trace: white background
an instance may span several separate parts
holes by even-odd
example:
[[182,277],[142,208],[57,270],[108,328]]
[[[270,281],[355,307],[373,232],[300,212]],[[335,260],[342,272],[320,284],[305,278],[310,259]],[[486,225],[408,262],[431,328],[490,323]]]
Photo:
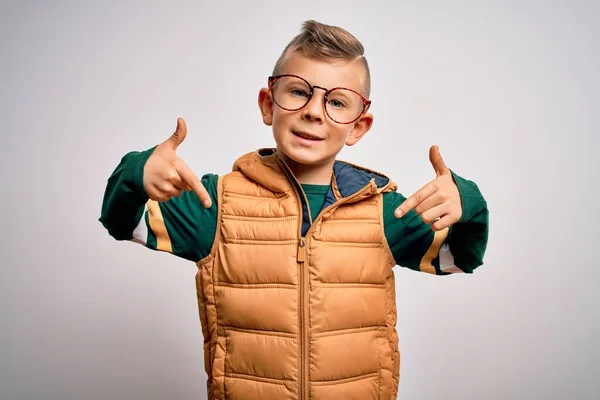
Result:
[[372,71],[373,130],[355,147],[342,151],[341,158],[389,174],[399,185],[401,193],[411,194],[435,176],[427,157],[429,145],[438,144],[449,168],[477,183],[489,202],[491,229],[485,264],[472,275],[438,277],[397,268],[398,327],[402,356],[400,400],[579,400],[600,398],[598,282],[598,205],[600,113],[600,4],[596,1],[427,1],[370,2],[364,1],[319,1],[271,2],[137,1],[3,1],[0,7],[0,202],[0,398],[10,400],[205,399],[202,341],[194,284],[195,264],[111,238],[98,221],[106,180],[126,152],[148,148],[169,137],[179,115],[186,119],[189,132],[179,152],[196,173],[226,173],[240,154],[273,144],[270,128],[263,126],[255,99],[281,51],[307,18],[343,27],[362,40]]

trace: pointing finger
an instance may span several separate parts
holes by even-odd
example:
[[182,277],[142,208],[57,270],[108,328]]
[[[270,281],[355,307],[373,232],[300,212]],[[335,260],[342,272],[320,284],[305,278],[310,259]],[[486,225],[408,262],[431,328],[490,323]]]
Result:
[[427,211],[441,204],[443,204],[445,199],[436,192],[424,200],[418,205],[413,210],[419,215],[421,215]]
[[431,182],[422,188],[418,191],[409,197],[396,209],[395,214],[396,217],[399,218],[407,213],[416,207],[428,198],[438,190]]
[[190,187],[192,191],[196,194],[204,206],[207,208],[211,207],[212,203],[211,198],[198,177],[191,170],[186,164],[182,162],[176,166],[177,170],[180,175],[182,179],[183,183]]

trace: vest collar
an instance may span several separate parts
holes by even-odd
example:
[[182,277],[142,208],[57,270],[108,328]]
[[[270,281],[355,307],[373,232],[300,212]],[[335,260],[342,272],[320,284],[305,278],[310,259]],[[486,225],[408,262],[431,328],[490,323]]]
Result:
[[[349,197],[368,186],[371,188],[365,191],[357,200],[379,193],[394,191],[398,188],[388,177],[378,172],[344,161],[336,160],[333,167],[334,172],[332,182],[332,189],[337,199]],[[283,169],[287,167],[283,161],[279,158],[274,148],[263,148],[244,155],[234,162],[233,171],[240,171],[254,181],[275,192],[285,192],[293,190],[292,184],[286,175]]]

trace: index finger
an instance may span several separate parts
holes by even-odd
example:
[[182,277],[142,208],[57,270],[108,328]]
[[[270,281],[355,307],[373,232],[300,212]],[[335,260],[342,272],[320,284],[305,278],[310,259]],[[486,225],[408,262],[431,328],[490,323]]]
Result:
[[415,193],[407,198],[395,211],[395,217],[399,218],[407,213],[416,207],[422,202],[432,195],[437,190],[435,186],[430,182]]
[[200,180],[183,161],[182,161],[175,166],[182,180],[191,188],[201,201],[205,208],[210,208],[212,204],[212,201],[207,191],[203,185]]

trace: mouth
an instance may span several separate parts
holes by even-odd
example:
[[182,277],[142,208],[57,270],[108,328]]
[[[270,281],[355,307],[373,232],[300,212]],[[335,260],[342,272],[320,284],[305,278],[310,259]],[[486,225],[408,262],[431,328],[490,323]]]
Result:
[[292,132],[294,135],[303,139],[314,141],[320,141],[324,140],[324,139],[310,133],[302,131],[292,131]]

